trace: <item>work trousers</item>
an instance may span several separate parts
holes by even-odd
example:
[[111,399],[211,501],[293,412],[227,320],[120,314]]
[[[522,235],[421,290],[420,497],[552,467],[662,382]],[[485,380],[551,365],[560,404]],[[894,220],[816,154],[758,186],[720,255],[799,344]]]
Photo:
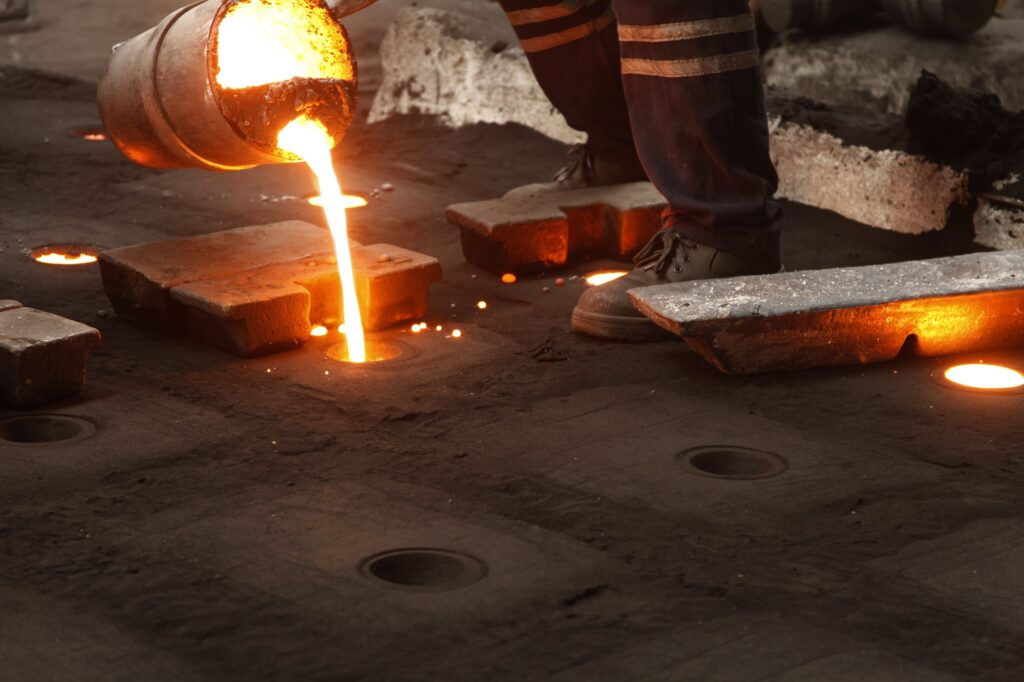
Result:
[[690,239],[740,256],[778,260],[781,208],[771,200],[779,182],[769,155],[764,93],[754,19],[745,0],[500,0],[543,90],[572,127],[588,134],[597,149],[626,145],[634,147],[649,178],[669,202],[664,223]]

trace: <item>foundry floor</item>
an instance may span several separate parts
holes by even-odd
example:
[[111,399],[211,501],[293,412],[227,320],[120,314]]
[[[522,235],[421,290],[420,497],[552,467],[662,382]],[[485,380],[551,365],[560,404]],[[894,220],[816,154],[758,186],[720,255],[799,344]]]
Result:
[[[90,418],[99,428],[90,439],[48,446],[0,445],[0,678],[8,680],[521,680],[874,681],[1014,680],[1024,678],[1024,396],[983,396],[942,388],[928,378],[937,361],[910,358],[883,365],[739,378],[720,375],[675,341],[644,346],[604,344],[569,333],[567,317],[584,284],[574,278],[557,288],[553,279],[593,270],[594,262],[507,285],[462,261],[457,234],[442,217],[449,203],[493,197],[512,186],[545,177],[562,162],[564,148],[523,128],[482,126],[450,131],[418,117],[355,128],[340,164],[350,188],[367,191],[389,181],[396,190],[353,216],[354,239],[390,242],[440,257],[446,270],[426,321],[464,329],[463,339],[390,332],[417,352],[403,362],[358,370],[325,360],[322,344],[256,360],[243,360],[182,340],[149,334],[110,315],[96,267],[56,271],[29,261],[22,249],[61,241],[110,247],[291,218],[322,222],[316,210],[295,199],[312,189],[301,167],[275,167],[218,176],[189,171],[156,173],[130,165],[110,145],[69,138],[66,128],[97,121],[88,86],[4,72],[0,95],[0,295],[94,325],[105,335],[81,398],[44,411]],[[790,269],[884,262],[958,251],[960,239],[899,237],[792,205],[784,255]],[[367,576],[359,568],[363,559],[387,550],[420,547],[454,550],[476,557],[488,567],[481,582],[452,591],[410,591]],[[679,452],[702,445],[733,445],[772,451],[788,461],[784,474],[759,480],[724,480],[691,474],[677,459]]]

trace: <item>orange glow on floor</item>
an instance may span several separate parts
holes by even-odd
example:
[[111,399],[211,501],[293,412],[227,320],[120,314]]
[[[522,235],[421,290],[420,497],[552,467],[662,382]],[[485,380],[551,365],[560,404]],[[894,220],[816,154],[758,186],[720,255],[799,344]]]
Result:
[[[365,207],[369,203],[367,199],[358,195],[344,194],[342,197],[342,204],[345,209],[353,209]],[[305,200],[310,205],[319,208],[324,208],[324,201],[320,195],[312,195]]]
[[590,286],[600,286],[616,280],[628,274],[628,271],[617,271],[608,270],[604,271],[599,271],[586,275],[585,279]]
[[42,264],[60,266],[75,266],[96,263],[98,259],[96,255],[86,253],[65,251],[57,249],[47,249],[33,256],[34,260]]
[[1024,387],[1024,374],[1017,370],[998,365],[992,365],[980,363],[958,365],[948,368],[944,373],[945,378],[951,382],[969,388],[985,390],[1004,390]]

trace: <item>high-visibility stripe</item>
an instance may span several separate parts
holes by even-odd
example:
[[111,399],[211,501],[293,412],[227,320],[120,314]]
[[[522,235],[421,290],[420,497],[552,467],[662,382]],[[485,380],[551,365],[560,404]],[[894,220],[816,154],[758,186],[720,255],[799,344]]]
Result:
[[669,78],[694,77],[717,74],[756,67],[761,63],[757,49],[742,52],[685,60],[657,60],[626,58],[622,59],[622,75],[633,75]]
[[528,39],[521,39],[520,43],[524,51],[528,53],[537,52],[552,49],[587,37],[600,31],[615,22],[615,16],[610,7],[606,12],[596,19],[575,27],[558,32]]
[[739,15],[701,20],[654,25],[619,25],[618,30],[620,40],[627,42],[666,42],[753,31],[755,27],[755,20],[750,11]]
[[506,13],[509,20],[513,26],[519,26],[557,19],[572,15],[594,4],[595,0],[565,0],[556,4],[540,7],[511,11]]

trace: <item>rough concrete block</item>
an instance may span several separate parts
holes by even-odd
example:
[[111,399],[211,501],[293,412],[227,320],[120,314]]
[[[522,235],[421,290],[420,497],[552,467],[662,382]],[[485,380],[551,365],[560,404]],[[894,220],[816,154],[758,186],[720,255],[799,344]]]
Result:
[[371,123],[396,115],[416,112],[439,115],[449,124],[456,127],[473,123],[522,124],[557,140],[568,143],[581,142],[584,136],[570,128],[542,91],[502,11],[496,3],[469,2],[455,11],[426,8],[405,8],[398,13],[381,46],[383,82],[374,100],[369,117]]
[[832,211],[863,224],[908,234],[918,234],[945,228],[953,205],[966,201],[968,177],[965,172],[936,164],[921,156],[902,151],[903,124],[897,117],[850,107],[815,107],[774,96],[769,99],[770,109],[771,155],[780,176],[779,196],[804,204]]
[[75,395],[79,392],[84,384],[89,353],[101,342],[100,332],[90,327],[40,310],[12,305],[0,313],[0,403],[7,406],[21,408],[37,406]]
[[1001,250],[1024,249],[1024,206],[1016,207],[979,197],[974,219],[975,243],[992,249]]
[[940,259],[864,267],[670,284],[630,290],[630,298],[642,312],[664,328],[682,337],[694,350],[725,373],[744,374],[885,361],[895,358],[909,341],[917,355],[936,356],[1024,345],[1024,251],[964,255]]
[[107,295],[119,316],[165,334],[182,334],[186,328],[184,312],[168,294],[171,289],[182,284],[221,277],[262,267],[332,253],[331,234],[325,229],[300,221],[287,221],[279,223],[250,226],[188,238],[126,247],[104,252],[100,257],[101,274]]
[[666,202],[650,183],[632,183],[617,186],[555,192],[542,190],[536,185],[514,190],[501,199],[454,205],[447,209],[447,219],[460,228],[464,255],[468,261],[495,273],[513,272],[518,273],[564,265],[573,256],[590,253],[621,259],[627,258],[644,245],[661,227],[661,215]]
[[1024,72],[1019,68],[1024,59],[1024,19],[995,19],[977,34],[956,41],[927,38],[893,26],[865,32],[794,38],[771,50],[764,56],[768,84],[823,102],[880,108],[891,113],[902,114],[906,108],[910,91],[923,68],[956,86],[979,88],[997,93],[1008,110],[1024,109]]
[[[184,284],[171,289],[170,296],[183,307],[188,333],[194,339],[240,356],[255,356],[298,346],[307,341],[313,324],[340,318],[340,287],[337,269],[333,261],[307,259],[264,267],[223,277]],[[352,254],[364,328],[370,331],[381,330],[400,322],[423,317],[427,309],[430,285],[441,279],[441,265],[434,258],[386,244],[354,248]]]

